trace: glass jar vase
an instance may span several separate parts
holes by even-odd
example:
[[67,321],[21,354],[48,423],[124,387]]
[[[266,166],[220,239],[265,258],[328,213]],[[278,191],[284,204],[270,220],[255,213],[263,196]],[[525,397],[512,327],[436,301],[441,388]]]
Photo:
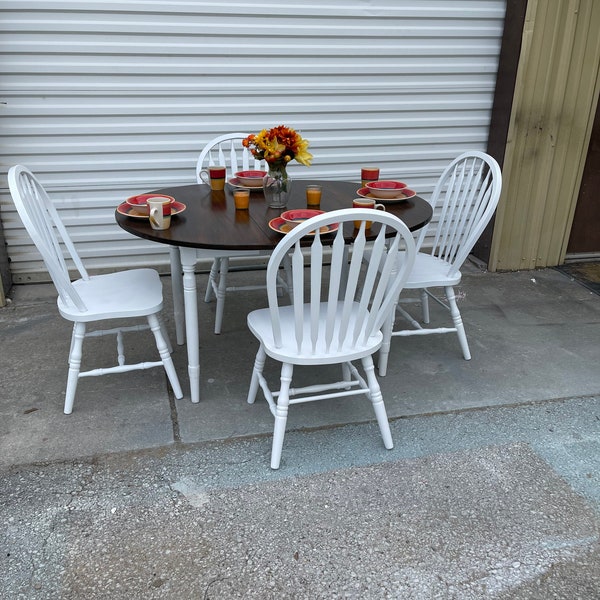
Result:
[[287,207],[288,202],[291,191],[292,181],[287,172],[286,168],[286,164],[268,164],[269,170],[267,175],[263,179],[263,191],[269,207],[279,209]]

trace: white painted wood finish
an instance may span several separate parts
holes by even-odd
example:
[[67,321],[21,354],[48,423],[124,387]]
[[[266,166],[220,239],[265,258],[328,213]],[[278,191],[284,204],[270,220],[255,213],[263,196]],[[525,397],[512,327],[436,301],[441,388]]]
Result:
[[[163,305],[162,286],[158,273],[151,269],[137,269],[90,277],[77,253],[55,208],[41,185],[29,170],[18,165],[11,168],[8,175],[10,191],[19,214],[28,232],[43,258],[59,295],[57,303],[61,316],[74,323],[69,358],[69,366],[64,409],[65,415],[72,412],[78,380],[82,377],[124,372],[161,366],[165,369],[176,398],[182,398],[183,394],[170,354],[172,350],[166,330],[161,321],[160,314]],[[117,366],[93,369],[84,372],[80,371],[84,338],[115,333],[117,340]],[[126,365],[122,333],[150,328],[154,336],[160,360]],[[137,325],[87,332],[87,323],[126,318],[146,318],[147,325]],[[79,271],[80,279],[71,283],[64,258],[63,247]]]
[[[251,131],[283,123],[299,130],[310,141],[315,160],[310,168],[291,163],[290,176],[359,181],[359,168],[366,164],[379,164],[382,176],[405,180],[426,198],[449,160],[466,149],[486,147],[506,0],[379,0],[375,3],[358,0],[328,0],[318,3],[303,0],[236,3],[203,0],[166,2],[131,0],[0,0],[1,159],[4,174],[12,164],[25,164],[35,172],[51,196],[88,268],[168,264],[166,248],[130,236],[114,224],[113,209],[129,195],[170,185],[192,183],[197,156],[207,141],[225,131]],[[12,205],[5,185],[0,181],[0,211],[15,281],[39,278],[45,270]]]
[[[471,356],[463,321],[457,304],[454,289],[461,281],[460,269],[494,213],[498,203],[502,187],[502,175],[497,162],[490,156],[482,152],[473,151],[462,154],[449,164],[440,178],[432,197],[433,207],[441,212],[438,222],[434,227],[429,225],[421,231],[417,244],[418,250],[413,268],[404,286],[405,289],[420,290],[423,324],[429,324],[429,297],[449,311],[454,327],[424,327],[399,305],[395,309],[413,328],[393,330],[393,312],[390,320],[384,328],[384,340],[379,355],[378,367],[380,376],[386,375],[391,337],[448,333],[456,333],[465,359],[470,360]],[[433,244],[427,252],[423,251],[423,243],[428,234],[427,227],[432,229]],[[432,293],[429,288],[443,288],[447,304]]]
[[[404,283],[412,268],[416,251],[412,235],[406,226],[396,217],[381,211],[350,208],[319,215],[298,226],[285,236],[273,252],[267,268],[268,308],[254,311],[248,315],[248,326],[260,343],[249,388],[248,402],[253,404],[260,386],[275,419],[271,464],[273,470],[279,467],[289,406],[293,404],[364,394],[371,401],[386,448],[392,448],[393,444],[382,396],[374,371],[372,356],[380,347],[383,339],[381,328],[389,318]],[[294,366],[310,367],[311,376],[318,377],[320,365],[342,365],[341,380],[296,388],[291,387]],[[293,301],[287,306],[277,294],[277,278],[282,263],[291,253],[292,260]],[[266,356],[282,363],[280,389],[272,392],[263,373]],[[367,246],[365,235],[366,219],[382,224],[376,240],[368,244],[371,260],[363,269],[363,260]],[[350,249],[344,241],[343,224],[356,220],[363,220]],[[324,251],[322,237],[334,235],[330,257]],[[339,222],[338,232],[321,235],[320,228]],[[359,360],[362,364],[364,378],[351,362]],[[309,248],[300,246],[300,241],[313,240]]]
[[[242,145],[242,141],[248,134],[238,132],[218,136],[206,144],[199,156],[196,167],[197,184],[205,183],[200,174],[207,166],[213,166],[217,165],[226,167],[226,176],[228,180],[238,171],[251,169],[268,170],[263,161],[255,160],[248,149]],[[216,300],[214,331],[215,335],[221,333],[226,297],[227,293],[259,289],[265,286],[248,285],[244,286],[229,285],[229,265],[231,257],[268,257],[268,254],[252,251],[226,252],[220,253],[214,252],[209,253],[213,256],[205,296],[205,302]],[[183,333],[183,322],[178,322],[176,328]]]
[[207,143],[200,154],[196,166],[196,173],[197,183],[202,184],[206,182],[199,176],[202,169],[208,166],[225,166],[227,179],[233,177],[237,171],[253,169],[260,170],[267,170],[265,162],[255,159],[251,154],[249,149],[243,146],[242,141],[250,134],[246,133],[236,132],[220,135],[214,138]]

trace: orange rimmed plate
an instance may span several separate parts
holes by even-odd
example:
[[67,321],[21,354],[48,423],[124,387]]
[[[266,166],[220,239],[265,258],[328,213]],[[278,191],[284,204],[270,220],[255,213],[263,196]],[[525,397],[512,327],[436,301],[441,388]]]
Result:
[[[280,217],[276,217],[269,221],[269,227],[274,231],[285,234],[290,232],[295,226],[294,224]],[[321,235],[325,235],[337,231],[339,227],[339,223],[333,223],[330,225],[326,225],[321,228]],[[307,235],[315,235],[314,231]]]
[[146,193],[144,194],[140,194],[130,197],[126,199],[126,203],[139,208],[139,212],[145,211],[147,214],[148,212],[147,200],[151,198],[165,198],[170,200],[171,204],[175,203],[175,199],[171,196],[166,195],[162,194],[156,194]]
[[[148,214],[137,208],[128,202],[124,202],[118,206],[116,210],[119,214],[133,218],[144,219],[148,219]],[[186,205],[180,202],[174,201],[171,205],[171,216],[177,215],[182,212],[186,209]]]
[[379,198],[371,194],[367,187],[363,187],[358,189],[356,193],[360,196],[364,198],[374,199],[379,203],[385,204],[402,202],[416,196],[416,192],[412,189],[404,188],[400,191],[397,197],[391,198]]
[[[287,221],[280,217],[275,218],[270,220],[268,224],[270,229],[278,233],[285,234],[289,233],[296,226],[293,222]],[[325,235],[331,233],[335,231],[339,228],[339,224],[336,223],[321,227],[321,235]],[[312,232],[307,235],[314,235],[314,232]]]

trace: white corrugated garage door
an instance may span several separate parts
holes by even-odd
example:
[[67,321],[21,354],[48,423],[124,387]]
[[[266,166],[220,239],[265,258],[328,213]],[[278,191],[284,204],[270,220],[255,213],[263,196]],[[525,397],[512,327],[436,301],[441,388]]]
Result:
[[380,164],[383,176],[402,178],[427,197],[444,166],[462,150],[486,148],[505,8],[505,0],[355,0],[230,2],[212,1],[17,0],[0,2],[1,148],[0,212],[15,282],[45,278],[39,258],[21,225],[6,189],[6,173],[11,164],[24,163],[36,173],[60,209],[81,254],[91,269],[168,261],[163,247],[130,237],[113,223],[114,207],[130,194],[166,185],[193,182],[196,157],[206,140],[226,131],[255,131],[281,123],[297,128],[310,142],[315,159],[312,167],[291,166],[291,176],[357,180],[361,163]]

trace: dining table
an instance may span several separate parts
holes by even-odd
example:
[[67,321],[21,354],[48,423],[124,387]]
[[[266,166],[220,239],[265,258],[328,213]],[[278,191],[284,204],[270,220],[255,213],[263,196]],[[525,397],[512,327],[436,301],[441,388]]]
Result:
[[[128,210],[128,205],[122,204],[114,211],[117,225],[134,236],[170,246],[171,273],[177,340],[178,345],[187,342],[188,369],[191,399],[195,403],[200,401],[200,364],[196,267],[198,259],[233,255],[262,254],[275,248],[284,234],[273,225],[284,210],[306,208],[306,185],[319,185],[322,189],[320,210],[329,211],[350,207],[361,186],[355,182],[331,180],[303,180],[293,180],[291,195],[285,209],[269,208],[261,188],[251,189],[249,209],[236,211],[233,198],[234,187],[228,183],[223,191],[213,191],[207,184],[194,184],[165,187],[144,193],[159,196],[164,195],[174,197],[177,209],[171,218],[170,228],[163,230],[152,229],[148,219]],[[412,232],[426,225],[432,219],[432,207],[425,199],[416,195],[402,200],[383,201],[386,211],[399,217]],[[351,242],[354,233],[351,222],[344,230],[344,238]],[[375,239],[379,229],[374,225],[367,239]],[[325,244],[327,236],[322,236]]]

